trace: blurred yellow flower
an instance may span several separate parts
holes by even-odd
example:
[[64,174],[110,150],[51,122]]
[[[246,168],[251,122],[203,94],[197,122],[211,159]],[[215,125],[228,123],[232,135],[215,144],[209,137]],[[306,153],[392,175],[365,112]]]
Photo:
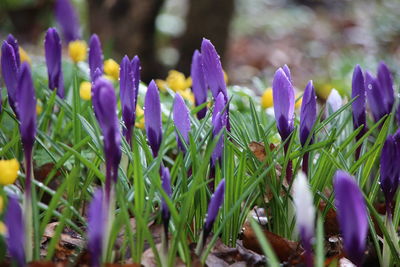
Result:
[[272,88],[268,87],[264,92],[261,98],[261,107],[265,109],[273,106],[273,97]]
[[108,76],[112,77],[112,79],[117,80],[119,79],[120,66],[119,65],[115,60],[111,59],[108,59],[104,61],[104,73]]
[[166,90],[167,86],[168,86],[166,81],[161,79],[157,79],[155,80],[157,87],[158,87],[160,91],[165,92],[166,92]]
[[144,129],[144,110],[139,106],[137,106],[136,109],[136,120],[135,127],[142,129]]
[[80,96],[82,99],[87,101],[91,99],[91,83],[87,81],[82,81],[84,82],[81,82],[79,90],[80,94]]
[[297,109],[301,107],[302,103],[302,97],[299,98],[300,94],[298,95],[296,95],[295,100],[297,100],[295,103],[295,108]]
[[227,84],[229,80],[228,81],[228,76],[226,72],[223,70],[224,80],[226,84]]
[[5,224],[3,223],[5,222],[0,221],[0,235],[4,235],[2,236],[6,235],[7,231],[7,228]]
[[9,160],[0,160],[0,171],[1,169],[0,176],[0,185],[8,185],[14,183],[18,176],[19,167],[19,163],[16,159],[13,159]]
[[190,78],[186,79],[185,75],[182,73],[178,71],[174,70],[170,70],[168,74],[168,76],[166,80],[167,86],[176,92],[178,91],[182,91],[190,87],[191,85],[191,80]]
[[39,115],[43,112],[43,108],[41,104],[39,103],[37,103],[36,106],[36,114]]
[[26,62],[30,64],[31,66],[31,60],[29,56],[25,50],[21,47],[19,47],[19,49],[20,59],[21,63]]
[[85,41],[80,40],[76,40],[69,43],[68,47],[69,55],[73,62],[77,63],[78,62],[83,61],[86,59],[87,53],[87,45]]
[[188,88],[187,89],[183,91],[179,91],[179,93],[183,98],[187,100],[191,103],[194,104],[195,100],[194,95],[191,90],[192,89]]
[[4,206],[4,201],[3,197],[0,196],[0,214],[3,210]]

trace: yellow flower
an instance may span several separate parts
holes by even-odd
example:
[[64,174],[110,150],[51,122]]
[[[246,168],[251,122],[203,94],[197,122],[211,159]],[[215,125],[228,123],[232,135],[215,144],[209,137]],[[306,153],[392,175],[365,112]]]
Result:
[[0,184],[3,185],[8,185],[14,183],[18,176],[19,167],[19,163],[16,159],[12,159],[10,160],[0,160],[0,171],[1,169],[0,176]]
[[105,74],[111,77],[115,80],[117,80],[119,79],[119,75],[120,67],[118,63],[112,59],[108,59],[104,61],[104,70]]
[[91,99],[91,83],[87,81],[83,81],[80,85],[79,92],[80,90],[80,96],[82,99],[87,101]]
[[178,91],[182,91],[188,88],[189,87],[188,84],[190,83],[190,79],[188,82],[184,74],[180,72],[175,70],[171,70],[170,72],[169,70],[168,76],[166,80],[166,82],[169,88],[176,92]]
[[5,224],[3,223],[5,222],[0,221],[0,235],[4,235],[3,236],[7,233],[7,228]]
[[301,107],[302,103],[302,97],[300,98],[299,99],[297,98],[301,95],[296,95],[295,99],[298,99],[295,103],[295,108],[297,109]]
[[136,120],[135,127],[142,129],[144,129],[144,110],[139,106],[137,106],[136,109]]
[[157,86],[161,92],[166,92],[167,84],[167,82],[161,79],[156,79],[155,81]]
[[3,197],[0,196],[0,214],[3,210],[4,206],[4,201]]
[[223,70],[224,80],[227,85],[228,82],[228,77],[227,73]]
[[179,91],[179,93],[183,98],[187,100],[191,103],[194,104],[195,100],[194,95],[189,87],[188,89],[187,89],[183,91]]
[[39,103],[37,103],[36,106],[36,114],[39,115],[43,112],[43,108],[41,104]]
[[20,59],[21,63],[26,62],[30,64],[31,66],[31,60],[29,56],[25,50],[21,47],[19,47],[19,49]]
[[77,63],[78,62],[83,61],[86,59],[87,53],[87,45],[85,41],[80,40],[76,40],[69,43],[68,47],[69,55],[73,62]]
[[261,107],[265,109],[273,106],[273,95],[272,88],[267,88],[263,94],[261,98]]

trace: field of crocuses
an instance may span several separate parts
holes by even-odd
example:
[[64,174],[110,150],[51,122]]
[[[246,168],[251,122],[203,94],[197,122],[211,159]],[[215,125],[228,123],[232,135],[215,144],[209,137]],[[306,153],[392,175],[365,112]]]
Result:
[[312,78],[300,95],[295,92],[296,84],[287,65],[277,69],[271,80],[271,86],[260,98],[247,88],[227,84],[227,78],[212,40],[203,39],[193,56],[190,77],[172,69],[165,80],[153,80],[148,85],[141,81],[140,55],[125,56],[120,63],[103,57],[102,44],[95,32],[87,42],[81,35],[73,7],[67,0],[59,0],[56,13],[58,25],[44,33],[43,56],[27,54],[11,33],[1,44],[1,65],[0,160],[0,262],[5,266],[117,266],[400,266],[400,252],[398,230],[400,218],[398,189],[400,174],[400,117],[398,95],[391,71],[384,62],[379,62],[376,72],[368,66],[355,65],[348,95],[341,95],[333,89],[324,105],[317,101]]

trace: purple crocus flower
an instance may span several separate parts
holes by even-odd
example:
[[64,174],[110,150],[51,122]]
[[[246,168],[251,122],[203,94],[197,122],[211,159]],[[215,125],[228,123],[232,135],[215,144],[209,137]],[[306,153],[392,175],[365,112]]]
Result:
[[386,106],[385,94],[386,93],[381,90],[378,80],[372,76],[369,72],[365,72],[365,84],[368,103],[373,115],[375,122],[379,121],[381,118],[387,114],[389,114],[391,110],[389,110],[387,104]]
[[148,139],[149,144],[152,150],[154,158],[158,155],[159,150],[162,140],[162,129],[161,112],[161,108],[159,92],[156,83],[152,80],[149,85],[145,96],[144,109],[145,126],[146,132]]
[[352,86],[352,93],[351,98],[357,98],[352,104],[353,117],[353,121],[354,129],[358,129],[362,125],[364,125],[359,137],[361,137],[366,131],[366,110],[365,106],[366,96],[365,86],[363,73],[361,67],[357,64],[353,71]]
[[120,66],[120,95],[122,110],[122,116],[125,126],[123,132],[128,143],[131,144],[132,132],[132,128],[135,122],[136,99],[135,98],[136,93],[135,90],[138,89],[134,87],[135,79],[132,71],[131,62],[127,56],[125,56],[122,61]]
[[379,63],[379,64],[377,72],[377,79],[383,94],[386,107],[386,108],[390,113],[391,111],[395,100],[394,98],[393,79],[390,71],[386,64],[383,61]]
[[[222,93],[223,92],[219,93],[215,101],[215,102],[212,119],[213,131],[212,131],[214,138],[220,134],[220,133],[223,129],[223,127],[226,127],[227,121],[227,113],[225,109],[224,111],[226,104],[225,99]],[[224,136],[222,135],[221,134],[220,138],[217,143],[212,154],[212,165],[215,166],[216,162],[220,160],[222,156],[224,145]]]
[[98,77],[95,73],[99,68],[100,73],[103,74],[103,56],[101,44],[99,39],[97,35],[93,34],[90,39],[89,48],[89,56],[88,58],[89,62],[90,76],[93,83]]
[[219,210],[222,205],[224,200],[225,186],[225,179],[222,179],[218,185],[209,203],[206,220],[204,226],[205,240],[207,236],[211,231],[213,225],[217,217],[218,213]]
[[[205,79],[204,74],[202,63],[202,57],[201,53],[197,50],[195,50],[192,60],[191,69],[192,85],[192,89],[195,99],[195,105],[198,106],[206,102],[207,100],[207,87]],[[205,117],[207,109],[205,106],[204,108],[197,113],[197,116],[199,120]]]
[[173,111],[173,119],[175,126],[176,130],[176,138],[178,146],[178,148],[185,152],[186,150],[185,146],[182,141],[179,135],[179,133],[182,137],[184,142],[187,144],[189,143],[189,135],[190,127],[191,127],[189,115],[189,111],[182,97],[177,93],[175,96]]
[[68,43],[75,40],[81,39],[81,35],[78,17],[76,12],[70,0],[57,0],[55,6],[55,11],[56,19],[62,30],[64,36],[64,40]]
[[115,93],[112,85],[107,79],[99,78],[94,82],[93,91],[93,98],[92,102],[95,113],[104,137],[104,151],[106,162],[106,199],[109,200],[111,188],[111,182],[116,183],[118,174],[118,168],[121,157],[121,139],[119,125],[119,121],[117,115],[117,106]]
[[139,91],[140,75],[141,67],[140,60],[138,56],[134,56],[134,57],[131,62],[131,68],[133,73],[135,90],[135,102],[137,102],[137,99]]
[[61,61],[62,47],[60,38],[55,28],[49,28],[46,34],[44,46],[45,46],[45,51],[46,61],[48,73],[48,85],[51,90],[57,90],[57,94],[60,98],[64,98],[64,84],[62,68]]
[[7,209],[4,220],[7,227],[7,236],[6,240],[8,249],[11,256],[17,263],[20,267],[26,265],[25,254],[25,229],[24,220],[21,208],[16,197],[17,196],[8,196],[8,202]]
[[400,173],[400,167],[398,161],[400,158],[400,148],[399,131],[394,135],[388,135],[383,147],[380,160],[380,185],[385,197],[387,213],[390,218],[392,214],[392,203],[394,196],[396,193],[399,185]]
[[89,206],[88,215],[88,248],[91,254],[91,266],[97,267],[101,267],[101,256],[103,252],[104,236],[105,227],[106,223],[106,210],[107,210],[104,206],[104,202],[103,198],[102,189],[99,188],[95,193],[91,202]]
[[[170,197],[171,197],[172,193],[171,185],[170,174],[169,169],[166,167],[162,167],[161,175],[162,183],[162,187],[166,194]],[[169,230],[168,229],[168,225],[170,218],[170,212],[165,200],[163,198],[162,203],[162,219],[165,227],[165,231]]]
[[14,51],[16,61],[17,65],[18,69],[19,68],[21,64],[19,50],[19,46],[17,41],[13,35],[11,34],[10,33],[7,37],[7,40],[6,40],[9,45],[11,45]]
[[35,90],[33,84],[30,68],[28,63],[24,62],[21,66],[21,69],[19,74],[18,83],[18,92],[16,101],[17,105],[17,109],[20,122],[20,131],[24,152],[26,164],[26,190],[27,194],[30,194],[31,182],[31,171],[32,151],[35,139],[36,133],[36,105]]
[[1,62],[2,77],[3,77],[7,90],[9,102],[10,105],[17,117],[18,117],[16,106],[17,89],[18,83],[19,64],[16,55],[14,48],[8,41],[4,41],[2,45]]
[[335,174],[334,180],[335,204],[337,210],[337,214],[340,227],[344,243],[344,248],[347,256],[352,262],[358,266],[361,266],[365,250],[368,227],[367,211],[362,193],[354,179],[354,178],[344,171],[338,170]]

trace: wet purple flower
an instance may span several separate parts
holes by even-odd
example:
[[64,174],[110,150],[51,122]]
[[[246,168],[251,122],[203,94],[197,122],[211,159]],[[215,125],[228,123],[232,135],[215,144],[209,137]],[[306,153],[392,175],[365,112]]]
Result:
[[393,81],[391,73],[389,69],[383,61],[379,63],[379,64],[377,72],[377,78],[378,82],[383,94],[386,107],[386,109],[390,112],[391,112],[394,102],[394,96]]
[[132,127],[134,126],[135,120],[136,102],[135,95],[136,97],[135,79],[132,71],[131,62],[127,56],[125,56],[122,61],[120,66],[120,95],[122,110],[122,116],[125,126],[123,132],[128,143],[131,144],[132,132]]
[[9,103],[14,112],[18,118],[16,107],[17,88],[18,84],[18,80],[19,66],[18,61],[16,57],[16,53],[12,45],[8,41],[4,41],[2,45],[1,58],[1,64],[2,76],[7,89]]
[[[212,131],[214,138],[218,136],[223,129],[227,124],[227,113],[225,108],[226,104],[222,91],[221,94],[220,92],[215,100],[215,102],[212,119],[213,131]],[[212,154],[212,163],[215,167],[216,162],[220,160],[222,156],[223,152],[224,144],[224,136],[222,135],[221,134],[220,138],[217,143]]]
[[[166,167],[162,167],[161,177],[162,181],[162,187],[166,194],[170,197],[171,197],[172,193],[171,185],[170,174],[169,169]],[[165,200],[163,198],[162,203],[162,220],[167,230],[168,228],[168,223],[170,219],[170,212]]]
[[139,91],[140,77],[141,66],[139,57],[135,55],[131,62],[131,68],[133,73],[135,90],[135,104],[137,101],[137,99]]
[[25,254],[25,229],[24,220],[21,208],[16,197],[17,196],[8,196],[8,202],[7,209],[4,220],[7,227],[7,236],[6,240],[8,249],[11,256],[17,263],[20,267],[26,265]]
[[217,217],[219,210],[222,205],[224,200],[225,186],[225,181],[226,180],[222,179],[219,184],[210,200],[208,208],[207,215],[204,227],[204,232],[208,234],[211,230],[214,223]]
[[288,68],[285,72],[281,67],[276,72],[274,76],[273,85],[273,95],[274,109],[277,126],[280,135],[283,141],[287,139],[293,130],[294,128],[294,107],[295,101],[294,90],[290,79],[291,78],[287,76]]
[[90,39],[89,48],[89,59],[88,57],[89,62],[90,76],[93,83],[98,77],[95,73],[99,68],[100,73],[103,74],[103,56],[101,44],[99,39],[97,35],[93,34]]
[[186,150],[185,146],[182,141],[179,135],[179,134],[182,136],[183,140],[186,144],[189,144],[189,134],[191,126],[189,114],[189,111],[183,99],[179,94],[178,92],[175,96],[173,111],[173,119],[175,126],[176,130],[176,138],[179,149],[180,149],[185,152]]
[[146,132],[148,139],[149,144],[152,150],[154,158],[158,155],[159,150],[162,140],[162,129],[161,112],[161,108],[159,92],[157,86],[153,80],[152,80],[149,85],[145,96],[144,109],[145,126]]
[[[206,102],[207,100],[207,87],[205,79],[204,74],[202,63],[202,57],[201,53],[197,50],[195,50],[192,60],[191,69],[192,85],[192,89],[195,99],[195,105],[198,106]],[[197,116],[199,120],[205,117],[207,109],[205,106],[204,108],[197,113]]]
[[383,147],[380,160],[380,185],[385,197],[387,210],[389,217],[392,213],[392,202],[395,195],[397,191],[399,185],[400,173],[400,167],[398,163],[400,159],[400,148],[399,131],[394,135],[388,135]]
[[62,48],[61,41],[57,32],[55,28],[49,28],[46,34],[44,43],[47,68],[48,72],[48,85],[51,90],[57,90],[57,94],[60,98],[64,98],[64,84],[62,68],[61,59],[62,52]]
[[373,115],[375,122],[379,121],[381,118],[387,114],[389,114],[391,110],[389,110],[385,102],[385,97],[384,93],[381,89],[378,80],[372,76],[369,72],[365,72],[365,84],[366,92],[368,103]]
[[104,137],[104,151],[106,162],[106,199],[108,200],[110,195],[109,194],[111,190],[111,182],[116,183],[118,174],[118,168],[121,157],[121,140],[119,122],[117,115],[117,104],[114,89],[111,83],[105,79],[99,78],[94,82],[93,91],[93,97],[92,102],[95,113]]
[[[309,81],[305,89],[302,102],[300,114],[300,141],[303,147],[304,146],[310,134],[310,132],[314,125],[316,120],[316,98],[314,89],[312,81]],[[310,142],[312,144],[312,138]]]
[[17,41],[13,35],[11,34],[10,33],[7,37],[7,40],[6,40],[9,45],[11,45],[14,51],[16,61],[17,65],[18,69],[19,68],[21,64],[19,50],[19,46]]
[[335,174],[334,180],[335,204],[337,211],[337,215],[344,243],[344,248],[347,256],[352,262],[358,266],[361,266],[365,250],[368,227],[367,211],[362,193],[354,179],[354,178],[344,171],[338,170]]
[[55,6],[55,11],[56,19],[61,28],[62,32],[64,36],[64,40],[68,43],[81,38],[80,26],[77,14],[70,0],[57,0]]
[[366,131],[366,109],[365,105],[366,99],[366,94],[364,78],[362,70],[360,66],[356,65],[353,72],[352,85],[352,93],[351,97],[353,98],[358,97],[352,104],[353,117],[353,121],[354,129],[358,129],[361,125],[365,125],[360,133],[360,138]]
[[91,254],[91,260],[92,266],[97,267],[101,267],[101,256],[103,252],[104,235],[106,222],[106,212],[107,210],[104,206],[104,202],[103,198],[102,189],[97,189],[89,206],[88,215],[88,248]]

